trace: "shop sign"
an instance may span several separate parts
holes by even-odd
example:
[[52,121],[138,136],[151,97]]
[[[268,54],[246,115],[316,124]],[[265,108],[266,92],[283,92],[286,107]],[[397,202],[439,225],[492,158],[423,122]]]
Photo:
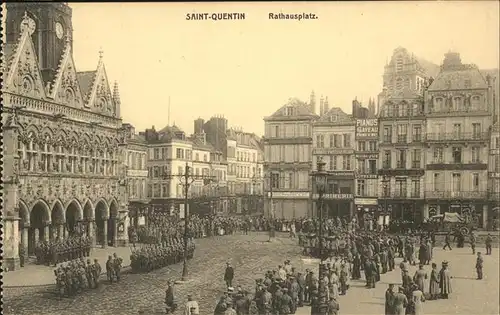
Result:
[[313,150],[313,155],[343,155],[352,154],[354,153],[354,149],[348,149],[342,148],[344,149],[336,148],[316,148],[314,149]]
[[[272,198],[309,198],[309,193],[307,192],[273,192],[272,194]],[[271,194],[272,193],[268,192],[268,197],[271,198]]]
[[376,119],[357,119],[356,122],[356,139],[374,139],[378,138],[378,120]]
[[378,154],[368,153],[356,153],[356,158],[359,159],[378,159],[379,157],[379,155]]
[[[321,196],[325,199],[351,199],[353,198],[353,194],[324,194]],[[314,194],[314,199],[318,199],[319,195],[318,194]]]
[[341,172],[335,171],[333,172],[328,172],[329,177],[330,176],[345,177],[353,177],[354,175],[354,171],[347,171]]
[[378,177],[378,175],[374,174],[360,174],[356,177],[358,177],[358,179],[377,179]]
[[377,199],[373,198],[355,198],[354,201],[355,204],[358,205],[377,205],[378,203]]

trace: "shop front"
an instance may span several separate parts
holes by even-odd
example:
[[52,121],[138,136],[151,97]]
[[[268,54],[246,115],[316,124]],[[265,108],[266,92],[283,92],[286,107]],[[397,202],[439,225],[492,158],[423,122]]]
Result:
[[374,219],[378,218],[378,202],[377,198],[355,198],[354,203],[356,210],[356,219],[360,228],[370,230],[374,229]]
[[307,217],[309,212],[310,194],[304,191],[298,192],[273,192],[272,195],[268,191],[267,199],[264,203],[265,216],[281,219],[292,219],[296,218]]
[[[328,193],[322,195],[323,201],[323,216],[329,218],[338,218],[336,217],[345,218],[346,220],[350,220],[354,214],[354,199],[353,194],[336,194]],[[317,212],[317,203],[319,198],[319,194],[313,194],[313,216],[318,218],[319,214]]]

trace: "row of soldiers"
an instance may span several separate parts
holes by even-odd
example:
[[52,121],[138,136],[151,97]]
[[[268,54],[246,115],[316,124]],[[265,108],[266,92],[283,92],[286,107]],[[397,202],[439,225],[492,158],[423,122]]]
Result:
[[57,265],[58,263],[70,261],[84,257],[89,257],[92,245],[92,238],[85,236],[75,236],[64,239],[60,239],[52,241],[43,241],[38,243],[35,248],[36,260],[37,264],[53,265]]
[[[60,298],[73,296],[87,289],[95,289],[99,287],[102,268],[97,258],[93,263],[88,258],[86,264],[84,258],[79,258],[59,265],[54,271],[56,279],[56,284],[57,292]],[[115,254],[112,256],[108,256],[108,259],[106,263],[106,271],[108,283],[111,283],[120,279],[120,273],[123,260]]]
[[[131,267],[134,272],[148,272],[178,263],[183,260],[184,250],[184,241],[178,237],[171,237],[168,241],[156,244],[151,244],[132,250],[131,261]],[[194,255],[195,245],[193,239],[188,239],[187,246],[187,259],[191,259]]]

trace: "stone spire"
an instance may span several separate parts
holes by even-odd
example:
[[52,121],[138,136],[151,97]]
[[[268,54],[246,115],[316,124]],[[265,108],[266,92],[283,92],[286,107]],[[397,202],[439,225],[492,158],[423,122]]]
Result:
[[320,100],[320,110],[319,114],[321,117],[324,113],[324,100],[323,95],[321,95]]
[[118,85],[117,81],[114,82],[113,93],[113,99],[115,107],[115,113],[117,117],[120,117],[120,109],[121,103],[119,91]]
[[316,113],[316,108],[315,97],[315,93],[313,89],[310,96],[310,108],[312,113]]
[[324,102],[324,113],[327,113],[329,110],[328,96],[326,96]]

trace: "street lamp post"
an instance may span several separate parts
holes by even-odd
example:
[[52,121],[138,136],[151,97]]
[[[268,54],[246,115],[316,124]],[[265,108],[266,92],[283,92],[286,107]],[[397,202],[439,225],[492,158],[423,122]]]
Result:
[[191,174],[191,168],[187,162],[186,162],[184,174],[172,175],[164,175],[165,180],[173,177],[177,177],[182,180],[181,184],[183,185],[184,195],[184,228],[183,235],[184,243],[183,264],[183,268],[181,280],[182,282],[186,282],[188,279],[188,256],[187,249],[188,251],[189,231],[189,223],[190,219],[189,206],[189,189],[192,183],[197,180],[213,180],[213,176],[197,175]]
[[383,178],[383,182],[384,196],[385,197],[384,204],[384,210],[383,225],[385,229],[385,215],[389,215],[388,203],[388,199],[390,194],[388,191],[389,183],[388,184],[388,179],[385,175]]
[[311,307],[311,315],[326,315],[328,311],[328,303],[327,298],[328,294],[327,289],[328,291],[327,285],[324,280],[325,276],[326,268],[324,264],[325,254],[323,240],[324,242],[323,229],[323,196],[325,192],[327,178],[327,174],[324,169],[325,163],[320,156],[317,162],[317,171],[312,174],[316,188],[318,197],[317,202],[317,209],[319,220],[319,229],[318,233],[319,241],[319,255],[320,259],[319,272],[318,302],[317,307]]

